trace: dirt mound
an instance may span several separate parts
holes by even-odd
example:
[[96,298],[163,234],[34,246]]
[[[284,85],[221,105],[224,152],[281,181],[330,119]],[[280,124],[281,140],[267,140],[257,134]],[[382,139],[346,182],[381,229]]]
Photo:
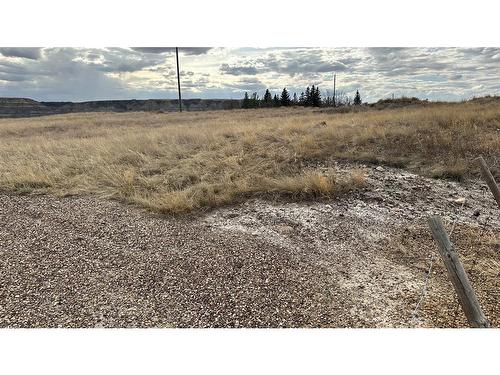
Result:
[[376,110],[396,109],[410,107],[419,107],[440,104],[444,104],[446,103],[431,102],[427,100],[421,100],[417,98],[413,97],[400,97],[402,98],[390,99],[382,99],[374,103],[368,104],[358,105],[342,106],[334,108],[324,108],[319,111],[326,113],[355,113]]
[[[371,107],[379,110],[388,109],[408,107],[412,107],[429,105],[431,103],[427,100],[422,100],[418,98],[414,97],[400,97],[402,98],[388,99],[382,99],[376,102],[369,105]],[[436,104],[435,102],[432,104]]]

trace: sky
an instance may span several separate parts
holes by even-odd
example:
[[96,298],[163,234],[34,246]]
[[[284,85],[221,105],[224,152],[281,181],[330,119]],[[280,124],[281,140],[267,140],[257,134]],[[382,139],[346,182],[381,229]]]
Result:
[[[309,85],[319,86],[324,96],[333,92],[333,74],[337,75],[337,90],[353,97],[358,89],[364,102],[373,102],[387,97],[411,96],[432,100],[461,100],[484,95],[500,95],[500,48],[290,48],[232,48],[182,47],[179,53],[183,98],[224,98],[241,99],[245,92],[257,92],[261,97],[267,87],[273,93],[280,93],[283,87],[298,95]],[[42,101],[77,101],[119,99],[177,99],[177,85],[174,47],[68,48],[20,48],[0,48],[0,97],[24,97]]]

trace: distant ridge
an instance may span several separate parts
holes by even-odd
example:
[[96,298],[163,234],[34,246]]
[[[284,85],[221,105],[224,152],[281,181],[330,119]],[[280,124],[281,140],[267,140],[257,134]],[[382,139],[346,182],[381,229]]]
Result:
[[[4,97],[0,99],[0,118],[29,117],[57,114],[83,112],[128,112],[137,111],[152,112],[157,111],[172,112],[178,110],[178,100],[174,99],[122,100],[112,100],[77,102],[40,102],[27,98],[12,98]],[[183,109],[187,111],[226,110],[231,109],[240,108],[241,104],[240,100],[224,99],[182,99]]]
[[[86,112],[178,112],[178,99],[119,100],[111,100],[76,102],[39,102],[32,99],[26,98],[0,97],[0,118],[31,117],[58,114]],[[458,102],[451,102],[422,100],[415,97],[401,97],[393,99],[382,99],[374,103],[357,106],[323,107],[319,109],[323,112],[332,113],[359,112],[359,111],[393,109],[412,107],[461,104]],[[230,99],[182,99],[183,111],[228,110],[241,108],[242,100]],[[461,102],[487,103],[500,101],[500,96],[488,96],[476,97]]]
[[41,103],[31,99],[23,98],[0,98],[0,118],[9,117],[37,116],[38,116],[51,114],[50,109]]

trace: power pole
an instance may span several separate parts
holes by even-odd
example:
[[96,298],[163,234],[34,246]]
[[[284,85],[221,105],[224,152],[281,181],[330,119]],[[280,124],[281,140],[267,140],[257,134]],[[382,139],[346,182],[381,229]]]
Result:
[[336,107],[336,74],[334,74],[334,80],[333,97],[333,107]]
[[179,107],[179,112],[182,112],[182,108],[181,93],[180,79],[179,66],[179,60],[178,51],[178,47],[175,48],[176,54],[177,72],[178,89]]

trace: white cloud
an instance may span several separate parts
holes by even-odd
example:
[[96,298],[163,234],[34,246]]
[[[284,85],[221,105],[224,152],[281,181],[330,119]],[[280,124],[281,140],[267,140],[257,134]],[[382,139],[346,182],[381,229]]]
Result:
[[[332,74],[337,74],[337,88],[351,95],[359,88],[364,100],[373,101],[391,94],[443,100],[459,100],[474,95],[499,94],[500,58],[500,48],[314,48],[230,48],[180,47],[181,81],[186,97],[219,98],[239,97],[243,91],[258,91],[260,95],[267,87],[276,93],[286,86],[291,93],[303,91],[307,85],[319,85],[323,92],[332,91]],[[176,83],[175,57],[172,47],[135,47],[131,48],[0,48],[0,96],[13,96],[30,97],[40,100],[82,100],[175,97]]]

